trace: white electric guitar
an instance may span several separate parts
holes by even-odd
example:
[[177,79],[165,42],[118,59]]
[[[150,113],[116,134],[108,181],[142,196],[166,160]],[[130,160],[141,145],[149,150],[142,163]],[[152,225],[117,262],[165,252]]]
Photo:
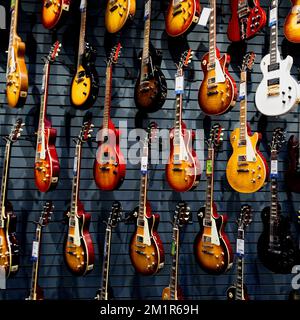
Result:
[[277,0],[272,0],[270,10],[270,53],[264,56],[260,64],[260,67],[263,74],[263,78],[257,89],[255,97],[256,108],[263,114],[269,116],[279,116],[287,113],[298,103],[300,96],[300,88],[296,80],[290,74],[293,62],[293,58],[289,55],[282,61],[278,48],[278,33],[277,10]]

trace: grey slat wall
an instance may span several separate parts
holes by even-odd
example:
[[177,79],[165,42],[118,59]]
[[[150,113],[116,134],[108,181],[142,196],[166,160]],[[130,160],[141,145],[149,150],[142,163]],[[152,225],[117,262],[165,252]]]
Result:
[[[40,17],[41,1],[21,0],[18,32],[27,45],[26,60],[29,72],[29,95],[25,106],[18,110],[9,109],[5,101],[5,81],[7,34],[1,30],[0,75],[0,134],[3,138],[9,133],[16,118],[22,116],[26,124],[23,138],[14,145],[12,153],[8,196],[18,217],[17,233],[21,246],[21,260],[19,273],[7,282],[7,289],[0,291],[1,299],[23,299],[28,295],[31,277],[31,249],[35,228],[32,221],[38,218],[44,200],[53,199],[55,206],[53,221],[44,229],[39,284],[44,289],[45,299],[92,299],[101,283],[102,256],[105,227],[102,221],[107,219],[112,204],[115,199],[121,202],[126,215],[138,204],[139,186],[139,165],[127,164],[126,180],[118,191],[108,193],[99,191],[94,183],[92,169],[97,144],[86,144],[83,149],[81,188],[80,197],[86,209],[92,216],[90,230],[95,248],[96,259],[94,271],[87,276],[77,278],[70,274],[63,262],[63,240],[66,230],[61,221],[70,201],[74,147],[72,140],[79,132],[85,112],[73,109],[69,102],[69,89],[76,57],[79,27],[78,0],[73,1],[73,11],[65,26],[57,32],[57,36],[64,44],[59,58],[60,62],[52,66],[51,73],[48,106],[48,115],[58,135],[56,145],[61,167],[60,180],[56,191],[43,195],[35,189],[33,171],[35,144],[35,134],[39,107],[43,66],[42,57],[47,54],[56,37],[42,27]],[[247,203],[253,206],[254,220],[246,234],[246,256],[245,279],[251,299],[286,299],[291,288],[291,275],[279,275],[270,273],[259,261],[256,251],[257,240],[262,230],[260,212],[270,201],[269,184],[260,191],[249,195],[233,192],[225,179],[226,162],[231,152],[228,136],[238,123],[239,115],[239,103],[230,113],[210,119],[200,112],[197,101],[198,91],[203,75],[200,69],[200,59],[208,49],[208,29],[198,25],[185,41],[177,42],[169,41],[164,30],[163,1],[153,0],[151,40],[154,46],[163,52],[162,69],[167,79],[169,91],[167,100],[161,111],[149,115],[142,123],[145,128],[150,120],[155,120],[162,129],[172,128],[174,119],[174,75],[176,70],[172,56],[177,62],[178,49],[190,47],[196,52],[185,91],[184,116],[188,128],[208,130],[210,122],[218,121],[226,128],[222,152],[218,156],[215,179],[215,200],[220,214],[227,213],[230,219],[226,229],[234,250],[237,230],[235,221],[240,211],[241,204]],[[187,299],[225,299],[226,288],[235,280],[235,265],[226,275],[212,276],[205,274],[196,263],[193,254],[193,241],[199,229],[196,212],[203,205],[205,197],[206,179],[203,172],[200,184],[194,191],[182,194],[171,191],[165,180],[164,165],[160,164],[152,167],[148,195],[154,211],[159,213],[161,218],[159,232],[165,248],[166,260],[164,269],[156,276],[146,277],[135,274],[128,255],[130,237],[135,227],[121,222],[113,234],[110,281],[116,299],[160,299],[163,288],[169,284],[172,220],[176,203],[180,200],[188,201],[193,214],[193,222],[182,231],[180,263],[180,284]],[[256,52],[257,57],[248,89],[248,118],[254,131],[263,128],[263,141],[260,149],[269,161],[269,144],[274,127],[281,126],[286,130],[287,136],[298,133],[298,118],[297,109],[284,117],[266,119],[257,112],[254,105],[254,93],[261,78],[259,62],[264,54],[268,52],[268,28],[248,43],[247,48],[229,44],[226,34],[227,25],[230,15],[229,0],[218,0],[217,41],[221,52],[231,52],[232,62],[229,70],[239,84],[239,68],[244,50]],[[143,27],[143,1],[137,1],[137,13],[133,24],[122,35],[123,51],[114,72],[112,111],[113,120],[117,126],[119,120],[127,120],[128,129],[135,128],[137,111],[133,99],[134,86],[139,66],[136,57],[142,47]],[[105,76],[105,59],[115,38],[110,39],[105,33],[104,24],[105,1],[90,0],[88,6],[88,41],[97,47],[96,67],[99,74],[101,87],[99,97],[91,110],[96,131],[102,122]],[[290,215],[293,222],[292,228],[297,237],[295,220],[300,200],[299,195],[286,193],[283,172],[287,166],[286,145],[280,154],[279,168],[280,172],[279,196],[284,215]],[[279,43],[283,54],[291,54],[295,60],[293,72],[296,76],[300,63],[299,46],[289,44],[283,37],[283,21],[290,7],[289,1],[281,0],[280,5],[280,36]],[[1,139],[0,145],[1,167],[3,162],[4,143]],[[262,5],[267,10],[268,1],[263,1]],[[208,5],[206,0],[201,2],[203,7]],[[198,154],[203,160],[203,152]]]

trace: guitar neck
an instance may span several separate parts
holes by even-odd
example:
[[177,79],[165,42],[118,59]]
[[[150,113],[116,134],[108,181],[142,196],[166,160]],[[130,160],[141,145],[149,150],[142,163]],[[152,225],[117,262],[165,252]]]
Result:
[[[10,30],[9,43],[8,52],[7,63],[7,67],[6,72],[8,77],[9,69],[9,64],[12,62],[11,59],[16,57],[11,56],[13,55],[13,47],[17,33],[18,12],[19,4],[19,0],[11,0],[11,10],[10,8],[11,14]],[[13,63],[15,62],[14,60]]]
[[105,99],[104,113],[103,120],[103,127],[104,129],[108,129],[108,127],[110,116],[111,101],[112,87],[112,68],[113,68],[112,64],[109,64],[106,69],[106,80]]
[[169,288],[170,286],[170,300],[174,300],[177,298],[176,296],[178,285],[178,271],[179,251],[179,230],[177,226],[173,226],[173,238],[171,252],[172,257],[171,274]]
[[273,65],[277,63],[277,58],[278,38],[278,32],[277,11],[278,5],[277,0],[272,0],[271,3],[270,9],[272,10],[276,10],[276,20],[270,29],[270,65]]
[[241,98],[240,103],[240,139],[239,143],[243,145],[246,145],[247,125],[247,72],[242,70],[241,74],[240,93],[240,95],[243,90],[244,94]]
[[74,161],[73,173],[72,192],[71,208],[70,213],[69,221],[71,225],[74,220],[76,216],[77,206],[79,199],[80,176],[81,158],[82,147],[81,143],[77,143],[76,146]]
[[79,44],[78,57],[77,66],[78,69],[81,64],[82,64],[82,58],[84,54],[85,50],[85,44],[86,26],[86,13],[87,9],[86,8],[86,4],[82,6],[81,7],[81,20],[80,29]]
[[211,217],[213,205],[213,199],[214,185],[213,187],[214,181],[214,148],[209,148],[208,152],[207,167],[207,171],[206,169],[207,175],[207,181],[206,198],[205,211],[205,215],[204,224],[208,226],[212,225],[211,224]]
[[[270,242],[271,246],[275,241],[276,243],[276,238],[278,235],[279,231],[277,227],[278,227],[279,212],[278,211],[278,185],[277,178],[272,177],[271,180],[271,198],[270,219]],[[271,154],[271,158],[273,161],[277,161],[277,151],[272,149]]]
[[108,294],[108,283],[110,264],[110,260],[111,244],[112,230],[110,226],[107,226],[106,231],[105,239],[103,264],[102,277],[101,296],[101,300],[107,300]]
[[147,194],[147,183],[148,177],[147,173],[141,175],[140,189],[139,204],[139,209],[137,221],[137,226],[143,227],[144,225],[145,212],[146,208]]
[[209,23],[209,63],[211,68],[214,68],[216,55],[216,0],[210,0],[210,7],[211,9]]
[[176,94],[176,105],[175,122],[174,126],[175,130],[175,144],[180,142],[180,138],[182,126],[182,111],[183,95],[181,94]]
[[149,48],[150,40],[151,20],[151,0],[146,0],[145,5],[145,14],[146,12],[147,5],[149,11],[147,16],[145,16],[144,36],[143,46],[142,61],[142,67],[144,67],[148,65],[149,61]]
[[240,255],[237,259],[237,270],[236,289],[236,300],[243,300],[244,295],[243,288],[244,281],[243,277],[244,273],[244,258],[241,256]]

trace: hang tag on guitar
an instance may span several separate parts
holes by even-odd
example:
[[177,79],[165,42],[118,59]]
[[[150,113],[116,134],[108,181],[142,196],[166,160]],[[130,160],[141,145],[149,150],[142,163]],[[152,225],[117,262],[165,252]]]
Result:
[[275,7],[276,8],[272,8],[270,11],[269,22],[269,26],[271,27],[276,24],[277,20],[277,8]]
[[198,25],[206,26],[208,22],[211,12],[211,8],[205,8],[207,7],[203,8],[198,22]]
[[37,241],[33,241],[32,249],[32,253],[31,258],[33,261],[37,261],[39,252],[38,253],[39,249],[39,242]]
[[145,174],[147,173],[148,165],[148,158],[146,157],[142,157],[141,160],[141,171],[144,175]]
[[5,9],[1,4],[0,6],[0,29],[6,29],[6,13]]
[[176,252],[176,245],[174,240],[172,241],[171,250],[171,255],[174,256],[175,256]]
[[183,94],[184,92],[184,77],[183,75],[179,76],[176,75],[175,80],[175,93],[178,94]]
[[6,288],[6,273],[5,268],[4,266],[0,266],[0,289],[1,289],[5,290]]
[[244,239],[239,239],[238,237],[236,247],[236,251],[238,256],[244,256]]
[[239,98],[240,100],[244,100],[246,95],[246,82],[242,82],[240,83]]
[[77,174],[77,157],[76,155],[74,159],[73,170],[73,176],[76,176]]
[[271,175],[270,173],[271,178],[277,178],[278,176],[278,160],[271,160]]
[[145,21],[150,15],[150,11],[151,9],[150,5],[150,1],[148,0],[147,1],[145,4],[145,8],[144,17]]
[[207,160],[206,163],[206,173],[207,175],[211,175],[212,173],[212,160]]

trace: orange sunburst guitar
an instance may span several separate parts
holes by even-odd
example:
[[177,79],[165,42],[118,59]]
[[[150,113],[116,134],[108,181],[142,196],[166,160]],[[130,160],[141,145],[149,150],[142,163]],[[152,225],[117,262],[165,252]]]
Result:
[[171,269],[170,282],[168,287],[164,288],[162,295],[162,300],[183,300],[182,290],[178,285],[178,280],[179,258],[179,250],[180,234],[180,230],[183,226],[189,222],[190,216],[190,209],[185,202],[179,202],[176,207],[173,224],[173,235],[171,251],[172,260]]
[[126,172],[126,166],[124,158],[119,146],[120,134],[119,130],[115,128],[110,116],[111,101],[112,79],[113,64],[116,64],[120,53],[121,46],[119,43],[112,51],[107,63],[106,74],[106,82],[105,103],[103,120],[103,124],[97,135],[98,147],[93,170],[95,183],[101,191],[102,190],[111,191],[117,189],[123,182]]
[[198,99],[199,105],[203,112],[209,115],[220,115],[230,110],[235,105],[237,94],[236,84],[234,80],[228,72],[228,66],[230,62],[230,57],[227,53],[220,57],[220,53],[216,46],[216,0],[210,0],[211,6],[211,10],[209,22],[209,52],[204,55],[201,62],[201,65],[204,77],[198,92]]
[[25,104],[28,93],[28,74],[25,62],[25,44],[17,34],[18,8],[19,10],[19,0],[11,0],[11,17],[10,36],[9,43],[7,64],[6,75],[6,94],[8,105],[13,108],[21,107]]
[[108,0],[106,9],[105,14],[105,24],[106,28],[109,33],[115,33],[121,30],[126,24],[126,22],[133,20],[136,10],[136,0]]
[[220,147],[223,134],[223,129],[218,123],[212,127],[208,144],[208,157],[206,163],[207,186],[206,191],[206,205],[198,211],[198,217],[200,226],[200,230],[194,241],[194,253],[197,261],[203,270],[210,274],[214,274],[218,275],[223,273],[231,268],[233,260],[233,255],[231,246],[227,236],[224,231],[227,220],[227,215],[218,215],[213,198],[214,189],[213,185],[214,179],[214,169],[215,151]]
[[166,25],[166,31],[170,37],[174,37],[182,35],[192,30],[194,26],[198,23],[200,15],[200,0],[184,0],[186,1],[178,0],[171,0],[167,11],[165,19]]
[[268,173],[268,166],[266,160],[258,149],[258,143],[262,136],[258,133],[251,134],[250,126],[247,126],[247,70],[251,70],[254,62],[255,57],[255,53],[249,53],[244,58],[243,65],[241,70],[240,97],[240,127],[235,129],[231,134],[230,140],[233,150],[233,152],[227,164],[226,171],[227,180],[231,187],[235,190],[242,193],[252,193],[257,191],[264,186]]
[[71,0],[43,0],[42,17],[42,23],[45,28],[50,29],[58,28],[60,26],[67,15],[69,11],[70,7]]
[[[193,130],[187,130],[185,124],[182,120],[183,87],[175,88],[176,94],[176,103],[175,124],[174,128],[170,130],[170,140],[171,150],[168,162],[166,166],[166,179],[173,190],[180,192],[184,192],[193,189],[198,185],[200,177],[200,164],[195,151],[192,147],[193,141],[195,137]],[[191,49],[183,54],[177,70],[176,79],[176,84],[183,84],[184,82],[183,67],[187,67],[192,57]]]
[[300,43],[300,0],[291,0],[292,4],[292,7],[290,11],[285,20],[284,27],[284,32],[285,36],[288,40],[289,41],[295,43]]

